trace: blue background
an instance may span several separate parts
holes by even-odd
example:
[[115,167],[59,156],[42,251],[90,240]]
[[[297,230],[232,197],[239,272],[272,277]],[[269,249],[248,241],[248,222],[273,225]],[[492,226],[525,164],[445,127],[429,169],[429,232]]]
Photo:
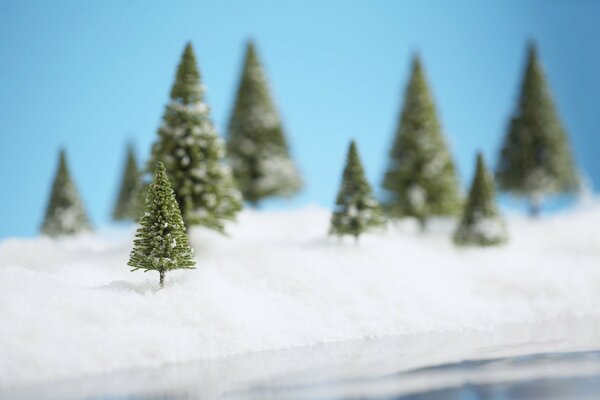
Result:
[[233,100],[246,38],[255,38],[295,155],[307,183],[305,190],[290,202],[270,201],[265,207],[294,207],[310,203],[331,206],[337,188],[348,139],[356,138],[371,182],[378,189],[398,114],[412,54],[418,50],[422,55],[441,118],[457,162],[463,187],[469,183],[476,149],[482,149],[493,165],[509,114],[513,110],[528,40],[536,39],[562,118],[570,133],[579,166],[596,187],[600,182],[599,142],[600,111],[597,100],[600,96],[600,1],[351,1],[347,0],[307,1],[40,1],[0,0],[0,237],[35,234],[42,218],[60,145],[67,147],[71,170],[95,225],[107,225],[119,182],[127,138],[135,140],[139,158],[145,160],[155,135],[184,42],[193,41],[206,86],[215,124],[223,134]]

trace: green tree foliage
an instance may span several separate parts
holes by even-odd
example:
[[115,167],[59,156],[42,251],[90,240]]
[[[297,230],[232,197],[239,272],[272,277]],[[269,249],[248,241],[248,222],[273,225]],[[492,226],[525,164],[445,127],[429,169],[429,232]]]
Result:
[[282,125],[271,97],[266,77],[252,42],[249,42],[246,49],[245,59],[233,110],[229,121],[227,143],[228,156],[237,182],[245,200],[255,205],[264,198],[276,196],[291,196],[301,188],[302,182],[297,168],[292,160]]
[[416,56],[413,61],[411,77],[405,92],[403,108],[400,117],[393,145],[390,152],[390,160],[383,182],[384,193],[383,204],[390,216],[397,217],[416,217],[424,228],[428,217],[435,216],[456,214],[460,208],[459,190],[455,167],[439,123],[433,99],[429,89],[420,59]]
[[193,269],[195,265],[193,251],[190,246],[184,223],[164,165],[159,162],[155,170],[154,179],[148,190],[145,206],[144,216],[140,220],[140,226],[137,231],[136,236],[128,265],[132,267],[132,271],[140,269],[146,271],[158,271],[160,278],[160,286],[164,287],[164,278],[167,271],[178,269]]
[[170,95],[171,101],[167,104],[163,118],[163,122],[158,131],[158,138],[153,147],[149,168],[162,161],[168,172],[186,226],[199,225],[224,233],[224,221],[233,220],[242,206],[242,200],[229,169],[222,163],[225,155],[223,142],[218,136],[210,118],[210,110],[204,99],[204,92],[192,45],[188,44],[184,50]]
[[528,56],[517,107],[510,121],[500,155],[500,159],[496,172],[496,178],[500,189],[521,197],[527,198],[530,202],[530,213],[534,216],[538,214],[541,200],[544,196],[575,191],[578,186],[578,178],[566,132],[557,113],[542,66],[538,58],[536,48],[532,43],[528,50]]
[[500,244],[506,241],[507,237],[505,225],[500,216],[495,203],[495,194],[493,177],[487,169],[482,154],[477,154],[476,171],[463,212],[462,218],[454,235],[454,242],[458,245],[466,245],[487,246]]
[[137,163],[133,146],[130,143],[127,147],[127,151],[125,167],[123,171],[120,188],[116,203],[113,211],[112,218],[117,221],[124,220],[137,220],[138,214],[133,212],[131,207],[132,199],[135,195],[136,187],[139,183],[140,179],[140,172]]
[[65,150],[61,149],[59,155],[59,162],[58,169],[55,176],[49,201],[47,205],[44,221],[41,227],[41,232],[46,235],[53,236],[69,235],[92,229],[76,187],[70,175],[67,163]]
[[336,206],[331,218],[330,233],[337,236],[352,235],[357,239],[362,233],[375,228],[383,227],[386,222],[383,211],[378,203],[373,197],[371,188],[365,177],[355,142],[353,140],[349,147],[346,163],[341,184],[336,201]]

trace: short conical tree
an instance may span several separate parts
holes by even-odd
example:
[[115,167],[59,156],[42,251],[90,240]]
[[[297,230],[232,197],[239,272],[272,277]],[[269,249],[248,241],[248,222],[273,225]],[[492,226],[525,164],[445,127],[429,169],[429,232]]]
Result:
[[266,77],[252,42],[247,43],[244,63],[233,110],[229,121],[227,141],[228,157],[239,187],[245,200],[255,205],[264,198],[281,196],[289,197],[301,189],[302,183],[298,169],[291,158],[289,149],[282,125],[270,94]]
[[59,165],[54,180],[50,197],[47,206],[44,221],[41,227],[41,232],[46,235],[51,236],[71,235],[84,231],[91,230],[91,226],[78,192],[69,172],[67,163],[65,150],[61,149],[59,155]]
[[530,203],[530,215],[537,216],[542,198],[549,195],[571,192],[578,188],[578,179],[567,135],[556,110],[535,46],[531,44],[528,50],[528,56],[516,111],[511,118],[501,151],[496,173],[496,179],[500,189],[528,199]]
[[460,198],[456,170],[439,123],[433,99],[429,89],[420,59],[416,56],[413,61],[411,76],[404,97],[404,102],[390,156],[389,164],[383,180],[384,195],[383,204],[389,215],[395,218],[404,217],[416,217],[424,228],[427,220],[433,216],[453,215],[460,211]]
[[336,203],[331,219],[330,234],[339,236],[348,235],[354,236],[356,240],[364,232],[385,226],[386,220],[383,214],[383,210],[373,196],[371,188],[365,177],[355,142],[353,140],[349,147],[341,185],[337,196]]
[[225,155],[224,145],[211,122],[209,108],[204,99],[204,91],[192,46],[188,43],[183,53],[171,92],[171,101],[167,104],[163,118],[163,122],[158,131],[158,139],[154,144],[149,166],[154,166],[158,161],[163,162],[168,172],[186,226],[200,225],[220,232],[224,232],[224,221],[233,220],[242,206],[242,199],[229,169],[223,162]]
[[137,220],[137,214],[132,212],[131,204],[133,196],[135,196],[136,188],[141,178],[137,163],[133,146],[130,143],[127,147],[126,161],[122,175],[120,188],[115,206],[112,215],[113,220],[119,221],[124,220]]
[[144,216],[140,220],[140,226],[137,231],[136,236],[128,265],[132,267],[132,271],[140,269],[147,271],[159,271],[160,286],[164,287],[165,272],[177,269],[195,269],[195,263],[193,251],[190,246],[184,223],[172,188],[163,163],[158,163],[154,175],[154,179],[148,190],[145,206]]
[[464,208],[462,218],[454,235],[454,242],[458,245],[466,245],[487,246],[500,244],[506,241],[507,237],[505,224],[502,220],[495,203],[495,197],[494,182],[492,174],[487,169],[482,154],[477,154],[476,171]]

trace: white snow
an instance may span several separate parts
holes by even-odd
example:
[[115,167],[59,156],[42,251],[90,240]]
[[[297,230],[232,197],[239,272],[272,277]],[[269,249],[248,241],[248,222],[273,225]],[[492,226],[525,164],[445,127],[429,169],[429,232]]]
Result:
[[455,222],[438,221],[431,224],[431,233],[419,235],[417,223],[409,221],[392,226],[387,233],[362,237],[359,245],[327,238],[329,211],[315,207],[283,212],[242,212],[238,223],[228,226],[229,238],[198,229],[191,233],[199,268],[167,273],[166,287],[158,291],[158,274],[131,271],[127,264],[134,232],[109,231],[56,240],[46,238],[5,240],[0,245],[0,388],[73,376],[249,352],[379,336],[497,329],[508,324],[530,323],[567,317],[596,318],[600,316],[600,203],[596,200],[590,205],[532,222],[514,215],[506,219],[511,241],[504,248],[454,248],[450,241]]

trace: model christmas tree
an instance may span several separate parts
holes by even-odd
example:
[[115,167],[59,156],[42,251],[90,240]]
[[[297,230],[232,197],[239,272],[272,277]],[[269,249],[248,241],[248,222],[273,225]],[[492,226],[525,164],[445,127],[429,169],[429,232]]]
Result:
[[511,119],[501,152],[496,177],[500,189],[528,199],[530,204],[530,214],[535,217],[539,212],[541,200],[548,195],[570,192],[578,188],[578,180],[568,139],[557,112],[541,65],[534,45],[529,45],[528,58],[516,111]]
[[302,184],[298,169],[292,160],[281,122],[271,98],[267,81],[253,44],[248,42],[245,58],[234,107],[229,121],[227,147],[228,155],[236,180],[245,200],[255,205],[265,198],[277,196],[291,196],[301,188]]
[[427,219],[433,216],[454,215],[460,210],[458,182],[454,164],[440,126],[433,101],[420,60],[416,56],[413,61],[411,77],[405,92],[403,107],[390,155],[389,165],[384,177],[383,184],[385,190],[383,205],[392,217],[416,217],[425,228]]
[[365,177],[355,142],[352,141],[349,148],[341,185],[336,201],[336,205],[331,219],[330,234],[339,236],[348,235],[354,236],[356,240],[362,233],[376,228],[380,228],[384,226],[386,221],[381,208],[377,201],[373,197],[371,188]]
[[463,212],[462,218],[454,235],[454,242],[459,245],[468,245],[485,246],[496,245],[505,242],[507,237],[505,225],[500,216],[495,203],[495,194],[493,177],[486,168],[482,154],[477,154],[476,171]]
[[171,91],[171,100],[166,107],[162,124],[158,131],[158,141],[154,144],[149,166],[154,166],[158,161],[163,162],[168,172],[186,226],[199,225],[223,232],[225,220],[233,220],[242,206],[242,200],[229,170],[222,162],[225,155],[224,146],[211,121],[209,108],[204,99],[204,92],[192,45],[187,44],[178,67],[174,84]]
[[59,162],[58,169],[55,176],[49,201],[46,210],[44,221],[41,227],[41,232],[46,235],[51,236],[55,236],[75,234],[84,231],[91,230],[91,225],[87,216],[76,187],[70,175],[67,164],[65,150],[61,149],[59,155]]
[[167,271],[178,269],[193,269],[195,265],[193,251],[190,246],[184,223],[164,165],[159,162],[156,168],[153,181],[148,190],[148,194],[146,199],[144,216],[140,220],[140,227],[137,231],[136,237],[128,265],[132,267],[132,271],[140,269],[147,271],[159,271],[160,286],[164,287],[164,279]]
[[136,188],[140,180],[140,175],[133,147],[130,143],[127,147],[127,151],[125,167],[123,171],[119,193],[112,216],[113,220],[119,221],[122,220],[137,220],[138,213],[133,212],[131,205],[136,192]]

